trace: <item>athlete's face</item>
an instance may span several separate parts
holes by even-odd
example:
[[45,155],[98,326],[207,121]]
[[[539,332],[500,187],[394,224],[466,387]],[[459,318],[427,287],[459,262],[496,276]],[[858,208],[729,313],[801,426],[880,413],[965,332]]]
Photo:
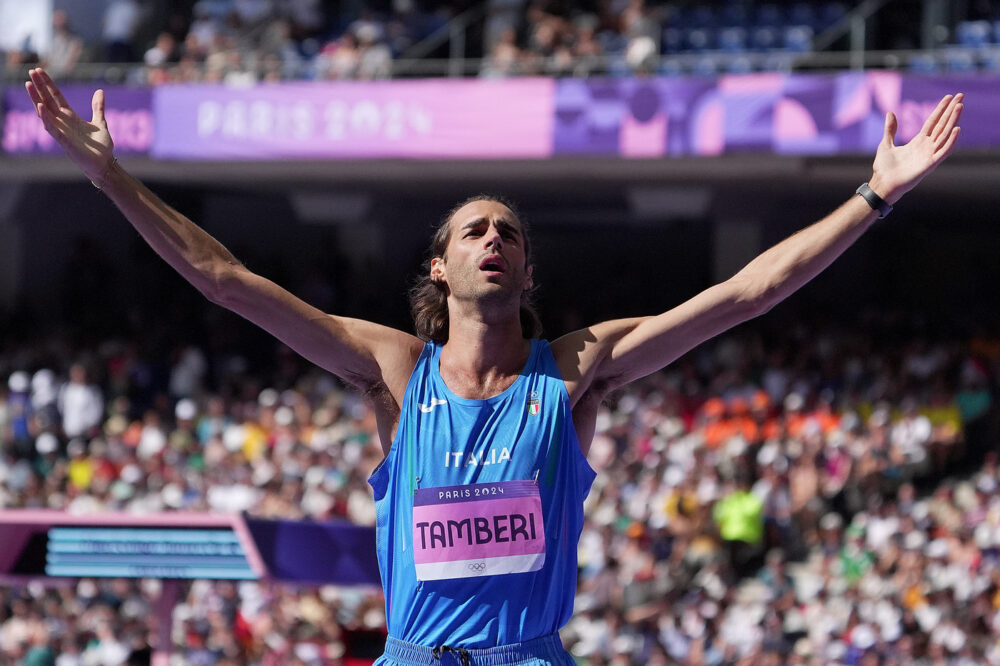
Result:
[[519,302],[522,293],[531,287],[531,267],[526,265],[525,240],[521,223],[508,207],[498,202],[483,200],[470,203],[458,210],[449,221],[450,234],[445,256],[431,260],[431,278],[446,282],[450,295],[460,298],[482,299],[513,298]]

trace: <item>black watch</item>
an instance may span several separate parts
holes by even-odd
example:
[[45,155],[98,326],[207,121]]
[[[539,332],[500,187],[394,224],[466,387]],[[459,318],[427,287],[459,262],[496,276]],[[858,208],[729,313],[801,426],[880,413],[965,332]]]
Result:
[[856,191],[869,205],[872,209],[878,211],[880,220],[885,218],[894,208],[884,200],[870,188],[867,181],[859,186]]

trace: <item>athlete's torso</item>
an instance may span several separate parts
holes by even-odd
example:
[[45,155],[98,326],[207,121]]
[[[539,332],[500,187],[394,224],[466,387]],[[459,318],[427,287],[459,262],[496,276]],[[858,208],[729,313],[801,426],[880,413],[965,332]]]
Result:
[[427,343],[416,364],[405,393],[395,438],[388,456],[370,479],[376,497],[379,562],[386,599],[389,634],[400,640],[426,646],[489,647],[521,642],[556,632],[571,616],[576,584],[576,547],[583,520],[582,503],[595,476],[580,451],[566,389],[547,342],[535,340],[523,372],[507,390],[487,400],[466,400],[450,392],[439,374],[440,345]]

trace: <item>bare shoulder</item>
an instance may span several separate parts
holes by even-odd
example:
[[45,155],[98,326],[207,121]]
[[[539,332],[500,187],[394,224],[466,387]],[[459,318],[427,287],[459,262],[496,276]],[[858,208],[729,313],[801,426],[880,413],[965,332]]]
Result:
[[606,377],[601,372],[602,364],[617,342],[634,329],[647,318],[639,317],[605,321],[564,335],[552,342],[552,352],[570,396],[571,404],[575,407],[582,401],[589,403],[600,402],[607,392],[616,388],[613,377]]
[[424,345],[422,341],[414,335],[386,326],[363,320],[330,315],[349,332],[352,339],[360,341],[370,354],[377,367],[377,376],[359,377],[353,383],[368,394],[382,390],[387,391],[400,405],[409,378]]

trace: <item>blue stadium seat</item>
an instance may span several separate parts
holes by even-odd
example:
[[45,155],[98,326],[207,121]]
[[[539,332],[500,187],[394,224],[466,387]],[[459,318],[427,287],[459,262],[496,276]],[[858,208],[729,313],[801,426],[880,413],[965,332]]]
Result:
[[662,31],[661,40],[661,52],[665,54],[671,54],[683,52],[685,46],[684,41],[685,34],[682,29],[675,27],[667,27]]
[[817,14],[817,19],[820,25],[814,26],[819,30],[825,29],[837,23],[847,15],[848,11],[847,7],[842,2],[828,2],[821,7]]
[[764,59],[761,66],[762,71],[775,72],[790,72],[795,58],[795,54],[790,54],[786,52],[775,51],[767,55]]
[[625,78],[633,76],[634,73],[626,62],[624,57],[620,56],[616,56],[608,58],[608,75],[615,78]]
[[748,39],[747,30],[741,27],[727,27],[719,31],[718,36],[718,48],[724,52],[729,53],[742,53],[746,51]]
[[750,44],[753,49],[759,51],[768,51],[776,48],[779,44],[779,34],[777,28],[770,26],[760,26],[752,29]]
[[759,26],[767,26],[778,27],[784,25],[785,21],[785,17],[780,7],[774,4],[764,4],[757,7],[756,18],[756,24]]
[[599,33],[596,38],[602,49],[605,54],[610,55],[622,54],[624,52],[627,42],[624,36],[618,33],[606,30]]
[[785,28],[783,38],[785,48],[791,51],[800,53],[812,51],[813,29],[808,25],[796,25]]
[[725,63],[725,71],[730,74],[746,74],[754,72],[754,66],[752,60],[748,57],[744,55],[739,55],[727,59]]
[[909,71],[921,74],[930,74],[939,72],[939,66],[935,57],[932,54],[922,53],[911,56],[906,64]]
[[707,28],[714,27],[717,21],[715,13],[711,7],[703,4],[699,4],[689,10],[688,19],[688,25],[693,28]]
[[685,36],[685,49],[695,52],[704,52],[715,48],[715,32],[707,28],[693,28],[688,30]]
[[814,5],[808,2],[796,2],[788,9],[788,23],[794,25],[806,25],[812,27],[817,23],[817,14]]
[[697,76],[710,77],[717,76],[719,72],[719,63],[716,58],[708,56],[708,57],[698,58],[692,67],[692,75]]
[[671,76],[676,77],[683,76],[685,72],[683,67],[677,58],[662,58],[658,68],[658,73],[663,76]]
[[946,70],[953,73],[966,73],[976,71],[977,65],[975,55],[973,51],[963,48],[949,48],[944,51],[944,62]]
[[981,69],[992,73],[996,73],[1000,72],[1000,50],[989,50],[983,54],[981,65]]
[[959,45],[968,48],[981,48],[990,44],[993,31],[992,27],[988,21],[963,21],[958,24],[956,28],[956,40]]
[[719,25],[722,27],[747,27],[749,23],[749,13],[745,4],[737,2],[730,2],[722,7],[719,13]]

